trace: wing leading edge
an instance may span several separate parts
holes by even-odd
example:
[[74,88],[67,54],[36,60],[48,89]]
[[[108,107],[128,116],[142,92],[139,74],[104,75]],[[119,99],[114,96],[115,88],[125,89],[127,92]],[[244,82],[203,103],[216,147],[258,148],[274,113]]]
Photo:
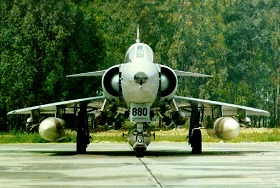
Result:
[[224,116],[234,115],[238,115],[242,112],[243,114],[245,110],[246,115],[251,115],[268,116],[271,114],[267,111],[255,108],[244,106],[232,104],[221,102],[208,100],[195,98],[178,96],[174,96],[176,97],[174,98],[177,103],[179,107],[183,108],[187,108],[191,106],[193,104],[195,104],[201,107],[204,107],[205,113],[205,115],[210,115],[212,112],[213,107],[220,107],[222,108],[222,112]]
[[12,111],[8,112],[8,115],[15,114],[31,114],[33,110],[39,110],[40,112],[40,114],[52,114],[56,112],[57,108],[57,106],[61,106],[65,108],[65,113],[73,113],[74,111],[70,109],[72,109],[76,107],[79,107],[81,103],[86,103],[88,104],[88,108],[100,108],[105,98],[103,96],[100,96],[96,97],[91,97],[87,98],[79,99],[72,100],[59,102],[41,105],[30,107],[25,108]]
[[68,75],[65,77],[84,77],[99,76],[103,76],[103,74],[108,70],[102,70],[100,71],[88,72],[76,74]]
[[184,77],[213,77],[211,75],[201,74],[200,73],[188,72],[184,71],[174,70],[174,71],[177,76]]

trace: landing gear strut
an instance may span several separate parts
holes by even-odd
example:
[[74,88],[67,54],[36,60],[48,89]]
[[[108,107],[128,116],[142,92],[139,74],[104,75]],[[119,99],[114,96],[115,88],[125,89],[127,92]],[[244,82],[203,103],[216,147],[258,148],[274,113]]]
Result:
[[86,153],[86,149],[88,145],[90,142],[90,138],[88,125],[87,116],[87,105],[85,104],[81,104],[80,106],[80,110],[78,113],[77,130],[76,147],[76,152],[77,154],[81,154]]
[[200,119],[200,113],[197,106],[195,105],[192,106],[190,122],[189,135],[189,142],[191,145],[192,149],[192,153],[195,154],[201,154],[202,152],[202,137],[199,123]]

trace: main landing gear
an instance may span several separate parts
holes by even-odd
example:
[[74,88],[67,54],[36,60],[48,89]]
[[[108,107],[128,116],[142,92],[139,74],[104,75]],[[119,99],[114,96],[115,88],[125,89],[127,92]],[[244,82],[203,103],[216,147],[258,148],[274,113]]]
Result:
[[88,145],[90,142],[90,137],[88,125],[87,116],[87,105],[85,104],[81,104],[80,107],[80,111],[78,112],[77,129],[76,147],[76,153],[78,154],[82,154],[86,153],[86,149]]
[[199,121],[200,121],[200,113],[197,106],[193,105],[195,106],[192,106],[190,122],[189,135],[189,142],[192,148],[192,153],[195,154],[201,154],[202,152],[202,138]]

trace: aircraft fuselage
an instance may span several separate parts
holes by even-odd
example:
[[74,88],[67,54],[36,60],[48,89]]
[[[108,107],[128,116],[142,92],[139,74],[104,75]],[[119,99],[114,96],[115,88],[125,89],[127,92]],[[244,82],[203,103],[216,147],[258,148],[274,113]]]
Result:
[[149,103],[151,107],[157,96],[159,89],[159,78],[160,80],[158,66],[145,57],[138,57],[132,59],[128,62],[123,65],[121,72],[122,72],[121,77],[121,85],[123,97],[125,101],[128,106],[132,103]]

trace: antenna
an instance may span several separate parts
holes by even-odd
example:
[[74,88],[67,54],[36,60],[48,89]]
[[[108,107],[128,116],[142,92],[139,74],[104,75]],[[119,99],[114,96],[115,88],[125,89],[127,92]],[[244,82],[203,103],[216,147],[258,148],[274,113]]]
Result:
[[136,43],[140,43],[140,39],[139,28],[139,24],[137,24],[137,36]]

